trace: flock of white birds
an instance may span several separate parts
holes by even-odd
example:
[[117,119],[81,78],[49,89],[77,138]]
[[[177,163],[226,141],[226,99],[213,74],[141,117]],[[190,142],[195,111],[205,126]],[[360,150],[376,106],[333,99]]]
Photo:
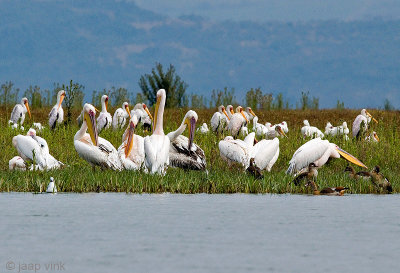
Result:
[[[204,152],[197,144],[193,143],[196,124],[198,116],[195,111],[189,110],[184,117],[182,122],[177,130],[165,134],[163,128],[163,117],[166,98],[166,92],[163,88],[157,92],[154,119],[145,103],[137,103],[131,112],[128,103],[124,102],[121,108],[117,109],[112,117],[108,110],[108,95],[102,95],[100,112],[91,104],[85,104],[78,119],[81,123],[81,127],[74,136],[74,146],[79,156],[94,167],[98,166],[102,169],[123,170],[143,170],[148,173],[164,175],[169,166],[195,170],[206,170],[206,160]],[[269,123],[262,124],[251,108],[238,106],[235,110],[231,104],[226,107],[221,105],[211,119],[210,123],[212,132],[218,134],[228,134],[218,145],[221,158],[229,164],[238,163],[246,170],[252,163],[261,171],[265,170],[269,172],[279,157],[279,137],[287,137],[289,129],[286,121],[273,125]],[[323,139],[325,135],[342,136],[348,140],[349,129],[346,122],[337,127],[333,126],[328,122],[324,133],[304,119],[304,125],[301,129],[302,137],[311,139],[296,150],[289,163],[288,174],[296,174],[308,167],[310,163],[314,163],[318,168],[323,166],[330,158],[343,158],[359,166],[366,167],[362,162],[333,143]],[[46,140],[36,134],[44,127],[39,123],[33,123],[34,127],[30,129],[26,135],[17,135],[13,137],[12,142],[19,155],[9,161],[9,170],[46,170],[62,168],[64,164],[53,157],[50,153]],[[31,117],[28,100],[24,97],[19,104],[15,105],[9,123],[14,128],[22,128],[26,112]],[[63,120],[62,101],[66,95],[65,90],[60,90],[57,97],[57,103],[49,113],[49,129],[55,129]],[[371,120],[377,121],[364,108],[353,122],[352,131],[353,137],[360,137],[360,132],[366,129]],[[121,144],[117,149],[107,140],[99,136],[100,132],[112,128],[126,128],[121,140]],[[135,129],[139,124],[146,129],[152,129],[152,134],[145,137],[135,134]],[[196,131],[200,133],[211,133],[204,122]],[[374,132],[366,138],[371,141],[380,141]],[[189,132],[189,138],[182,135],[187,127]],[[252,120],[253,126],[249,129],[249,125]],[[97,119],[95,112],[99,112]],[[261,140],[257,141],[256,136]]]

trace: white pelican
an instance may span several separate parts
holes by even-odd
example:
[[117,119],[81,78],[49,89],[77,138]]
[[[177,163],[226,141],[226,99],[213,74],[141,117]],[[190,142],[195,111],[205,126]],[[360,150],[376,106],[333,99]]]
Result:
[[289,163],[289,167],[286,173],[291,174],[295,174],[299,171],[309,166],[309,164],[313,162],[317,167],[321,167],[327,162],[330,157],[335,158],[340,158],[340,156],[344,157],[347,160],[357,165],[362,167],[367,168],[362,162],[347,152],[343,150],[333,143],[331,143],[327,140],[323,140],[320,138],[316,138],[307,142],[297,149]]
[[38,142],[30,136],[20,135],[18,135],[13,137],[12,142],[13,146],[16,148],[18,153],[25,162],[31,162],[34,164],[36,164],[39,170],[43,170],[47,168],[47,164],[44,153]]
[[232,115],[228,124],[227,128],[233,137],[237,137],[241,129],[248,121],[244,114],[243,108],[240,106],[238,106],[236,110],[238,112],[233,114]]
[[[86,103],[83,107],[84,116],[83,121],[81,127],[77,132],[74,137],[74,145],[76,150],[80,157],[81,157],[92,165],[94,170],[96,165],[104,169],[122,170],[122,165],[119,159],[117,150],[114,147],[110,142],[98,136],[97,131],[95,116],[95,107],[91,105]],[[85,132],[88,130],[89,134]]]
[[241,164],[245,171],[249,167],[252,149],[254,142],[254,132],[252,132],[243,140],[235,139],[231,136],[224,137],[226,138],[220,141],[218,146],[219,148],[221,158],[227,162],[230,167],[234,162]]
[[46,192],[47,193],[55,193],[53,194],[57,193],[57,189],[55,184],[54,179],[53,177],[50,177],[50,181],[47,187]]
[[54,169],[58,169],[65,165],[61,162],[57,160],[50,154],[48,145],[46,140],[43,138],[36,135],[36,130],[32,128],[31,127],[27,133],[27,135],[33,138],[39,145],[42,151],[43,156],[46,162],[46,168],[47,170]]
[[9,170],[18,170],[25,171],[26,169],[26,165],[24,160],[19,156],[14,156],[9,162]]
[[64,113],[63,109],[61,105],[66,95],[65,91],[64,90],[60,90],[57,95],[57,103],[53,107],[49,114],[49,125],[50,129],[55,129],[57,122],[58,124],[62,123],[64,115]]
[[329,122],[327,122],[325,129],[325,134],[328,135],[330,134],[330,131],[335,127]]
[[25,97],[21,99],[21,103],[15,105],[12,111],[10,120],[12,124],[19,124],[21,127],[25,119],[25,115],[27,111],[31,119],[31,113],[29,108],[28,99]]
[[166,97],[166,92],[163,88],[157,91],[157,100],[155,110],[153,128],[153,132],[151,136],[146,136],[144,140],[145,158],[145,165],[149,172],[153,174],[156,173],[164,175],[169,164],[169,155],[170,141],[168,137],[164,135],[163,126],[163,114],[165,105]]
[[135,129],[139,121],[139,119],[136,113],[134,113],[131,118],[128,125],[127,129],[123,135],[123,139],[122,143],[118,149],[118,154],[122,164],[125,169],[132,170],[139,170],[143,167],[145,158],[144,144],[144,140],[143,136],[135,135]]
[[315,138],[317,137],[322,138],[324,137],[324,135],[317,127],[311,126],[308,120],[304,120],[303,122],[304,126],[301,129],[301,133],[303,137],[304,138],[308,137]]
[[361,124],[364,123],[364,125],[363,129],[366,130],[368,129],[368,125],[372,118],[377,124],[378,122],[375,118],[374,119],[370,113],[368,113],[366,109],[362,109],[361,112],[361,114],[357,116],[353,123],[352,128],[352,133],[353,137],[359,137],[359,134],[361,130]]
[[270,130],[267,132],[266,137],[268,139],[272,139],[276,137],[280,137],[285,136],[287,139],[287,136],[283,130],[282,129],[281,125],[273,125]]
[[266,170],[270,173],[271,169],[276,162],[279,156],[279,138],[275,138],[271,140],[266,140],[264,139],[255,144],[252,148],[251,157],[252,158],[254,158],[255,165],[262,170]]
[[199,133],[205,134],[209,132],[209,131],[208,127],[206,123],[204,123],[195,131],[201,132]]
[[214,113],[211,119],[211,128],[213,132],[217,132],[221,133],[224,130],[230,119],[223,105],[221,105],[218,107],[218,111]]
[[245,112],[243,112],[247,119],[248,120],[250,121],[253,120],[254,117],[256,117],[256,115],[253,111],[251,107],[246,107],[244,111]]
[[122,107],[117,109],[114,114],[112,121],[112,125],[114,129],[116,129],[124,127],[127,119],[129,118],[130,121],[131,115],[129,108],[129,104],[126,102],[125,101],[122,105]]
[[276,126],[280,126],[283,132],[288,133],[289,129],[288,131],[288,126],[286,121],[284,121],[278,124],[276,124],[270,127],[272,128],[270,129],[274,130]]
[[376,132],[374,130],[370,135],[365,137],[365,140],[369,142],[380,142],[380,140]]
[[145,130],[151,130],[151,127],[153,118],[147,107],[145,103],[137,103],[134,107],[134,108],[131,112],[131,116],[133,111],[137,111],[136,112],[139,116],[139,120]]
[[103,95],[101,98],[101,111],[97,119],[97,129],[99,134],[104,129],[106,129],[110,127],[112,123],[112,117],[110,113],[108,111],[108,104],[109,98],[107,95]]
[[[193,143],[195,125],[197,121],[198,117],[197,113],[193,110],[189,110],[186,114],[179,128],[176,130],[167,134],[170,140],[169,158],[170,166],[177,167],[184,169],[197,170],[205,170],[206,166],[206,161],[204,151],[197,145]],[[188,126],[189,134],[189,139],[185,136],[181,135],[186,128]]]
[[260,137],[265,137],[267,134],[272,124],[268,123],[269,126],[267,126],[267,122],[265,126],[264,124],[258,123],[258,116],[257,116],[253,118],[253,131],[255,131],[256,135]]

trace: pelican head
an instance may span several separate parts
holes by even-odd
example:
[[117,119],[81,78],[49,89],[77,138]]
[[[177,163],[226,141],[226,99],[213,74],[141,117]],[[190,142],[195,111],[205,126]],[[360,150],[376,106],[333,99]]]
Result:
[[27,136],[36,136],[36,130],[32,128],[30,128],[27,133]]
[[246,112],[250,114],[254,117],[257,115],[253,112],[253,111],[251,107],[246,107]]
[[310,124],[308,120],[304,120],[303,122],[304,126],[310,126]]
[[129,108],[129,103],[128,102],[124,102],[122,105],[122,109],[125,109],[128,114],[130,119],[131,119],[131,114]]
[[64,99],[66,95],[65,91],[64,90],[60,90],[57,95],[58,105],[57,111],[61,106],[62,102]]
[[377,142],[381,141],[380,140],[376,132],[374,131],[373,130],[372,135],[373,139]]
[[198,116],[196,112],[192,110],[189,110],[186,114],[184,119],[184,123],[188,126],[189,133],[188,148],[190,150],[193,143],[194,134],[195,130],[195,125],[198,119]]
[[275,126],[275,130],[281,135],[285,136],[287,139],[287,136],[282,129],[280,125],[276,125],[278,126]]
[[103,95],[101,98],[102,107],[104,105],[106,113],[108,110],[108,105],[109,97],[107,95]]
[[343,126],[344,129],[349,128],[347,126],[347,122],[343,122],[342,126]]
[[363,115],[363,116],[368,118],[368,117],[372,119],[373,121],[374,119],[374,122],[378,123],[378,121],[374,118],[372,116],[366,109],[362,109],[361,111],[361,115]]
[[234,114],[233,107],[232,105],[228,105],[226,108],[231,114],[232,116]]
[[218,112],[225,115],[226,116],[229,121],[230,119],[228,115],[224,106],[222,105],[221,104],[218,108]]
[[365,165],[358,159],[354,156],[347,152],[342,149],[335,144],[332,143],[332,147],[334,148],[333,154],[332,152],[331,157],[338,158],[341,156],[350,162],[364,168],[367,168],[367,166]]
[[86,124],[87,125],[89,134],[92,141],[93,145],[97,146],[98,144],[98,136],[96,122],[95,116],[96,110],[94,106],[90,104],[86,103],[83,108],[84,116],[84,121]]
[[238,106],[236,110],[237,110],[237,112],[241,114],[244,118],[246,121],[246,122],[250,122],[249,121],[245,115],[242,107],[240,106]]
[[331,129],[333,128],[332,124],[329,122],[327,122],[326,127],[326,128]]
[[151,114],[148,109],[148,108],[145,103],[142,103],[143,110],[146,111],[146,112],[149,116],[152,121],[153,119],[153,118]]
[[21,103],[21,104],[25,106],[28,112],[30,118],[31,118],[31,114],[29,106],[28,100],[26,97],[22,98]]
[[129,155],[132,149],[133,145],[133,140],[135,129],[139,120],[137,116],[135,115],[134,114],[130,120],[128,127],[128,132],[126,136],[127,140],[125,150],[125,157],[127,158]]

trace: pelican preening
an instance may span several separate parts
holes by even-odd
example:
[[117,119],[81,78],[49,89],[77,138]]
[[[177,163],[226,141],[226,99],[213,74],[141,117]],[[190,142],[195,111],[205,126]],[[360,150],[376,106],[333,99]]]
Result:
[[[119,159],[117,151],[111,143],[104,139],[98,136],[95,117],[95,107],[89,104],[85,104],[83,108],[83,121],[81,127],[77,132],[74,137],[74,145],[76,150],[80,157],[87,161],[94,167],[99,166],[103,169],[122,170],[122,165]],[[90,133],[85,133],[88,131]]]
[[164,134],[163,127],[163,116],[166,98],[166,92],[164,89],[160,89],[157,93],[157,98],[154,117],[153,131],[152,135],[144,137],[145,163],[146,167],[149,172],[153,174],[158,173],[164,176],[169,164],[169,159],[170,139]]
[[372,116],[366,109],[362,109],[361,112],[361,114],[357,116],[353,123],[352,128],[352,133],[353,137],[355,137],[359,138],[363,130],[367,130],[368,128],[368,124],[370,123],[371,119],[378,123],[378,121],[374,118]]
[[133,111],[137,111],[136,112],[139,117],[139,120],[145,130],[151,130],[153,118],[146,105],[147,104],[141,103],[137,103],[134,107],[134,108],[131,112],[131,116]]
[[362,162],[352,155],[338,147],[335,143],[331,143],[327,140],[323,140],[320,138],[316,138],[307,142],[297,149],[289,163],[289,167],[286,172],[288,174],[295,174],[305,168],[311,163],[313,162],[318,168],[323,166],[327,162],[329,158],[340,158],[340,156],[344,157],[347,160],[359,166],[366,168],[366,167]]
[[262,140],[254,145],[255,133],[251,132],[244,140],[234,139],[230,136],[228,136],[219,142],[219,147],[221,158],[228,162],[229,165],[235,162],[240,164],[246,169],[249,167],[251,158],[254,158],[254,162],[256,166],[262,170],[270,171],[272,167],[278,158],[279,154],[279,139],[277,138],[270,140]]
[[217,132],[220,133],[224,131],[230,119],[227,112],[226,111],[224,106],[222,105],[221,104],[218,108],[218,111],[214,113],[211,119],[211,128],[213,132]]
[[64,90],[60,90],[57,95],[57,103],[53,107],[49,114],[49,126],[51,129],[55,129],[57,122],[58,124],[62,123],[63,119],[64,113],[63,109],[61,105],[66,95],[65,91]]
[[132,170],[140,170],[144,165],[145,154],[144,147],[144,139],[142,136],[136,135],[134,133],[139,120],[138,116],[135,113],[130,120],[127,128],[123,136],[123,141],[121,145],[118,149],[118,154],[122,164],[125,169]]
[[[16,149],[22,160],[25,162],[33,163],[35,166],[33,167],[34,169],[43,170],[57,169],[63,166],[64,164],[56,159],[51,155],[50,155],[48,146],[46,140],[36,135],[36,131],[31,128],[26,135],[18,135],[13,137],[12,142],[13,145]],[[9,163],[10,164],[10,168],[23,170],[21,162],[19,158],[14,157]]]
[[[169,158],[170,166],[193,170],[206,170],[206,161],[204,151],[197,145],[193,142],[195,127],[198,117],[197,113],[193,110],[189,110],[184,117],[182,122],[178,129],[174,131],[167,134],[170,140]],[[186,128],[188,126],[189,134],[189,138],[181,135]]]
[[99,134],[100,134],[103,129],[106,129],[110,127],[112,123],[112,117],[110,113],[108,111],[108,104],[109,98],[107,95],[103,95],[101,98],[101,111],[97,119],[97,130]]
[[25,114],[28,112],[30,119],[31,117],[31,113],[29,107],[28,99],[24,97],[23,99],[22,97],[20,104],[16,104],[13,109],[11,115],[9,123],[13,125],[18,124],[19,124],[21,127],[24,122],[25,118]]
[[122,107],[117,109],[114,114],[112,121],[112,123],[113,129],[117,129],[122,128],[124,127],[127,120],[128,118],[128,121],[131,117],[131,114],[129,108],[129,104],[126,102],[125,101],[122,105]]

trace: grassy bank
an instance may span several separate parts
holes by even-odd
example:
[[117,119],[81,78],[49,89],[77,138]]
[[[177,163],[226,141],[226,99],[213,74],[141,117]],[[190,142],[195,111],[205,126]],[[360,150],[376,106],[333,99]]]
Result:
[[[44,189],[52,175],[55,179],[60,192],[89,192],[104,191],[148,193],[170,192],[177,193],[234,193],[238,192],[249,193],[305,193],[310,191],[302,186],[297,187],[290,183],[292,178],[284,173],[295,150],[306,141],[299,135],[303,119],[308,119],[312,126],[316,126],[323,130],[327,121],[336,126],[346,120],[350,128],[352,122],[359,112],[354,110],[322,110],[304,111],[296,110],[274,111],[256,111],[260,121],[276,123],[286,120],[289,127],[288,139],[280,139],[280,157],[270,173],[265,173],[264,180],[255,180],[236,167],[230,168],[219,157],[218,142],[224,136],[217,136],[211,133],[204,135],[197,133],[194,141],[205,150],[208,173],[169,168],[165,177],[149,175],[142,172],[126,171],[121,172],[93,170],[88,163],[81,159],[76,152],[73,143],[73,137],[79,127],[74,123],[68,126],[62,126],[53,132],[45,129],[39,135],[47,140],[51,155],[68,165],[65,169],[46,172],[21,172],[8,170],[8,161],[18,153],[11,143],[12,137],[18,133],[8,127],[7,123],[11,110],[0,109],[0,141],[2,148],[0,155],[0,191],[21,191],[36,192]],[[379,124],[372,124],[372,130],[376,131],[381,139],[380,143],[345,141],[340,138],[327,138],[357,157],[371,169],[376,165],[380,165],[382,173],[391,181],[394,192],[400,192],[399,173],[400,175],[399,161],[400,137],[399,133],[400,116],[398,112],[371,110],[372,115],[379,120]],[[346,186],[350,188],[349,193],[377,193],[381,192],[368,182],[358,182],[350,179],[343,171],[348,162],[339,158],[330,162],[319,170],[318,183],[319,187],[332,186]],[[168,132],[178,127],[187,109],[166,109],[164,131]],[[28,130],[33,121],[47,125],[47,115],[50,109],[32,109],[32,120],[26,117],[23,134]],[[101,137],[106,138],[116,147],[120,146],[123,130],[115,131],[109,130],[101,133]],[[196,110],[199,116],[198,126],[205,122],[209,123],[214,110]],[[144,132],[139,128],[137,134],[144,136]],[[80,111],[76,111],[72,116],[76,117]]]

